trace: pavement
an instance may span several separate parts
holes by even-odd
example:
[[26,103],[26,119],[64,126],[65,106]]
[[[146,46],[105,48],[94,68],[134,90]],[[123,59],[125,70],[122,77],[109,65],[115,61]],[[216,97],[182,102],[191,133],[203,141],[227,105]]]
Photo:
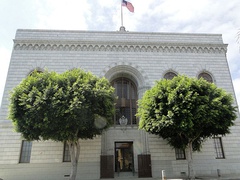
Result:
[[[195,180],[240,180],[240,178],[238,177],[209,177],[205,176],[207,177],[203,176],[205,177],[196,177]],[[136,178],[123,177],[125,178],[121,177],[122,178],[114,177],[116,178],[100,179],[103,180],[117,180],[115,179],[120,180],[164,180],[160,177],[161,178],[142,178],[134,177]],[[163,179],[166,180],[189,180],[186,178],[165,178],[167,179]]]
[[[155,178],[138,178],[138,177],[135,173],[134,177],[133,175],[129,176],[129,174],[125,176],[118,176],[116,173],[113,179],[109,178],[111,179],[100,179],[103,180],[187,180],[187,178],[183,177],[176,178],[166,177],[166,179],[162,179],[161,177]],[[240,180],[240,174],[238,175],[223,175],[219,177],[215,176],[196,176],[195,180]]]
[[[155,178],[146,178],[130,177],[116,177],[112,179],[111,178],[109,179],[100,179],[103,180],[117,180],[115,179],[120,180],[189,180],[186,178],[170,178],[162,179],[161,177]],[[239,175],[238,177],[234,176],[218,177],[202,176],[198,176],[200,177],[196,177],[195,180],[240,180],[240,179]]]
[[211,176],[213,177],[209,176],[200,176],[195,179],[198,180],[198,179],[201,180],[240,180],[240,175],[225,175],[223,176],[217,177],[215,177]]

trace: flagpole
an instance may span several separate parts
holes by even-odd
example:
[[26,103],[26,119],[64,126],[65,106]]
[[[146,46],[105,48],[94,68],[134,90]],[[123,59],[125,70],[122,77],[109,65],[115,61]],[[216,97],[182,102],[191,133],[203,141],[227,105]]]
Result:
[[122,0],[121,1],[121,26],[123,26],[123,17],[122,4]]

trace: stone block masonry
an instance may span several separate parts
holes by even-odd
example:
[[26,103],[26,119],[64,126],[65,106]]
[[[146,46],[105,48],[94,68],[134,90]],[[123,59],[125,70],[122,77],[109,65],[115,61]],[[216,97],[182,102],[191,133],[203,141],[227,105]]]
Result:
[[[167,72],[173,72],[177,74],[183,74],[197,78],[200,73],[205,72],[209,74],[217,86],[223,88],[234,95],[234,91],[226,57],[227,47],[223,42],[221,34],[202,34],[168,33],[127,32],[87,31],[36,30],[20,29],[16,32],[10,65],[0,111],[0,178],[11,180],[50,179],[54,180],[65,179],[69,174],[71,164],[63,161],[63,143],[49,141],[41,142],[33,142],[30,163],[19,163],[22,139],[20,135],[13,131],[13,127],[11,121],[7,119],[8,113],[8,100],[10,91],[35,69],[43,71],[46,69],[60,73],[75,68],[81,68],[98,76],[105,77],[110,81],[120,77],[128,78],[136,84],[138,99],[142,97],[145,91],[154,85],[155,81],[163,78]],[[164,170],[173,177],[181,177],[181,172],[187,172],[187,160],[176,160],[175,151],[162,139],[139,130],[137,125],[128,126],[126,131],[122,131],[118,125],[114,125],[102,135],[92,140],[81,140],[81,147],[78,171],[79,179],[100,179],[100,154],[116,156],[115,142],[131,142],[133,146],[133,156],[134,172],[138,174],[138,164],[137,155],[142,154],[151,154],[152,174],[154,178],[160,178],[160,171]],[[209,139],[204,145],[202,152],[194,153],[194,163],[195,173],[199,175],[216,175],[217,169],[220,169],[222,174],[238,174],[240,167],[240,143],[240,119],[238,118],[229,135],[222,138],[225,159],[216,159],[216,153],[213,140]],[[118,162],[114,161],[113,166],[114,171]]]

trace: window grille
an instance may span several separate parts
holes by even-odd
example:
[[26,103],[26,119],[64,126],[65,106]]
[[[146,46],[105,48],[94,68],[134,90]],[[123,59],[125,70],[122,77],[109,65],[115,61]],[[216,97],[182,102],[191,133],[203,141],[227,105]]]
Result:
[[174,77],[178,75],[173,72],[167,72],[164,76],[165,79],[169,79],[170,80],[174,78]]
[[216,138],[212,138],[214,139],[214,143],[216,154],[216,159],[224,159],[225,158],[223,148],[222,141],[221,137],[214,137]]
[[198,79],[202,78],[211,83],[213,83],[213,79],[212,79],[211,75],[205,72],[202,72],[204,73],[200,73],[198,76]]
[[32,147],[32,143],[33,142],[24,140],[23,139],[22,144],[21,150],[19,163],[29,163],[30,161]]
[[177,161],[178,160],[182,160],[186,159],[185,150],[181,149],[175,149],[175,153]]
[[122,78],[118,78],[113,81],[112,80],[112,85],[115,89],[115,94],[117,97],[115,108],[116,109],[114,117],[114,120],[115,124],[119,125],[119,119],[123,116],[127,118],[128,125],[133,125],[137,124],[137,119],[135,115],[136,115],[137,107],[137,89],[135,84],[130,80],[126,78],[120,77]]
[[67,143],[65,141],[64,145],[63,158],[63,162],[71,162],[71,159],[69,147]]

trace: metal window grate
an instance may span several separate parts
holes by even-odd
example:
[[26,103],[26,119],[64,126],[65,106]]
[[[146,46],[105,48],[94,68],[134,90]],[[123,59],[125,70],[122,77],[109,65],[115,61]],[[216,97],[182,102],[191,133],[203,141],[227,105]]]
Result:
[[32,142],[30,141],[23,140],[22,143],[20,158],[19,163],[29,163],[30,161],[32,146]]
[[174,78],[176,75],[177,77],[177,74],[173,72],[167,72],[164,76],[164,78],[170,80]]
[[181,160],[186,159],[185,151],[182,149],[175,149],[175,153],[176,157],[177,160]]
[[116,109],[114,117],[114,121],[116,125],[119,125],[119,120],[122,116],[126,117],[128,121],[128,125],[133,125],[137,124],[136,112],[137,108],[137,88],[135,84],[129,79],[127,78],[121,77],[116,79],[111,83],[112,85],[115,89],[115,95],[118,97],[115,103],[116,103],[115,108]]
[[67,143],[65,141],[64,146],[63,158],[63,162],[71,162],[71,159],[69,147]]
[[213,79],[210,74],[206,73],[207,72],[203,72],[198,75],[198,79],[202,78],[211,83],[213,83]]
[[221,137],[214,137],[216,138],[212,138],[214,139],[214,143],[216,154],[216,158],[219,159],[224,159],[225,158],[223,148],[222,141]]

